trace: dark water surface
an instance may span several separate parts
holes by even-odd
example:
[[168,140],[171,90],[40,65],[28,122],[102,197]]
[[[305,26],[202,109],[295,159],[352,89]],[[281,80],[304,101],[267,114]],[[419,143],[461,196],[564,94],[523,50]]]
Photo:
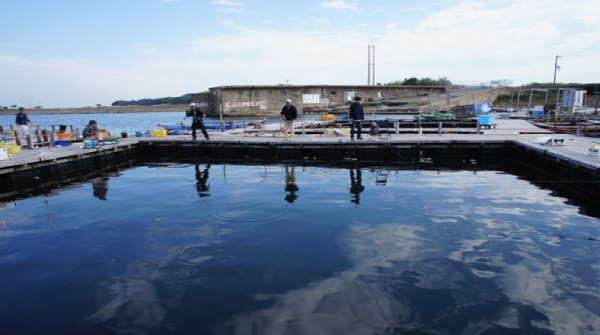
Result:
[[[160,129],[157,124],[169,124],[183,122],[187,124],[191,124],[191,118],[186,118],[184,110],[180,112],[160,112],[138,113],[109,113],[87,114],[57,114],[35,115],[28,115],[29,119],[36,125],[40,125],[44,129],[50,129],[52,125],[72,125],[82,131],[84,127],[88,124],[90,120],[96,120],[100,128],[106,129],[113,134],[124,131],[129,132],[133,134],[137,131],[144,131],[154,129]],[[5,129],[9,129],[9,125],[14,125],[17,111],[12,115],[0,115],[0,123]],[[227,122],[233,121],[242,122],[246,120],[247,122],[260,121],[260,117],[237,117],[233,118],[223,118]],[[318,115],[301,115],[298,120],[313,120],[319,117]],[[219,117],[207,117],[205,122],[219,122]],[[269,118],[268,123],[278,123],[279,119],[277,116]]]
[[0,205],[0,328],[2,334],[597,334],[600,329],[600,219],[583,215],[567,201],[514,175],[500,171],[403,170],[379,168],[304,167],[289,165],[247,166],[196,164],[152,164],[100,177],[77,187]]

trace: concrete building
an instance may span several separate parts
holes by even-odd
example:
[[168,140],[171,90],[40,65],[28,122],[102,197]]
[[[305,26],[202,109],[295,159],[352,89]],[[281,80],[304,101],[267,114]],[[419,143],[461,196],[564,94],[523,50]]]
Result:
[[222,86],[210,88],[209,91],[195,94],[193,100],[207,115],[216,116],[220,115],[227,116],[244,116],[262,114],[277,115],[287,99],[291,99],[300,112],[307,108],[345,105],[353,101],[355,96],[360,96],[364,102],[391,100],[396,101],[435,94],[442,94],[446,93],[446,87],[440,86],[381,86],[311,85],[301,86],[280,85],[276,86]]

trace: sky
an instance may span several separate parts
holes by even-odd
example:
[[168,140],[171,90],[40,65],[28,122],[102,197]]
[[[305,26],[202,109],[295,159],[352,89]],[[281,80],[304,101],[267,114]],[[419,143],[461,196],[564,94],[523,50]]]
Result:
[[375,45],[375,82],[386,83],[412,77],[449,78],[453,83],[470,84],[506,79],[514,85],[553,81],[556,56],[560,56],[556,82],[600,83],[600,1],[524,0],[465,1],[459,0],[306,0],[302,1],[248,0],[1,0],[0,5],[0,106],[21,105],[40,105],[47,108],[59,108],[110,105],[113,101],[174,96],[205,91],[211,87],[233,85],[365,85],[368,77],[368,45]]

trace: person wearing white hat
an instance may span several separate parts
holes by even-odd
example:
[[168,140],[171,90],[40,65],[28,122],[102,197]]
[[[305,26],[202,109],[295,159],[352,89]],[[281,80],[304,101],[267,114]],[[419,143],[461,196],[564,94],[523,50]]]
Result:
[[186,112],[186,117],[193,117],[192,126],[192,139],[196,141],[196,129],[200,129],[207,140],[209,140],[209,137],[204,125],[203,120],[204,114],[201,110],[197,108],[195,103],[190,103],[190,110]]
[[286,99],[286,105],[284,105],[280,114],[280,119],[284,119],[284,128],[283,132],[284,136],[284,141],[289,139],[294,140],[294,121],[297,117],[297,111],[296,107],[292,105],[292,101],[290,99]]

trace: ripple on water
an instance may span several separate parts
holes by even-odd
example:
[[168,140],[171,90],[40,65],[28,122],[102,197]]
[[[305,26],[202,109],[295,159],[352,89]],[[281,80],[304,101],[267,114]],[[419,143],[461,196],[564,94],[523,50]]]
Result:
[[242,222],[249,222],[269,220],[277,217],[283,214],[284,206],[276,202],[260,201],[243,201],[241,202],[236,202],[227,204],[218,208],[215,214],[218,218],[229,221]]

